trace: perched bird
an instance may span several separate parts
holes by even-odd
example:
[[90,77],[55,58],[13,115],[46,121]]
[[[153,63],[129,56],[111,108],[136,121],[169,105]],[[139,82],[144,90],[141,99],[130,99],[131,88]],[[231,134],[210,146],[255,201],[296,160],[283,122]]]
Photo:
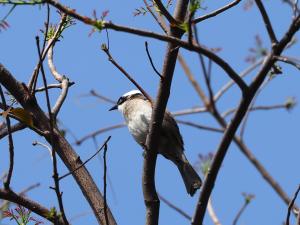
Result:
[[[188,161],[184,153],[184,144],[177,123],[169,112],[165,112],[164,118],[162,124],[159,143],[158,152],[171,161],[178,167],[188,193],[193,196],[197,189],[199,189],[202,183],[200,178]],[[111,108],[110,111],[117,109],[123,114],[127,125],[130,132],[136,141],[144,148],[146,140],[148,134],[152,111],[152,105],[150,101],[146,99],[140,91],[136,90],[132,90],[120,97],[116,105]]]

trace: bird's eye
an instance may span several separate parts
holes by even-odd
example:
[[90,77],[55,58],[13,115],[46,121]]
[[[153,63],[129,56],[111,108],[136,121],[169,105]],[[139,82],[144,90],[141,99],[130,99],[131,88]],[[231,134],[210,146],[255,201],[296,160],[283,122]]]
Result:
[[123,97],[120,97],[117,103],[118,105],[122,104],[125,100],[125,97],[121,96]]

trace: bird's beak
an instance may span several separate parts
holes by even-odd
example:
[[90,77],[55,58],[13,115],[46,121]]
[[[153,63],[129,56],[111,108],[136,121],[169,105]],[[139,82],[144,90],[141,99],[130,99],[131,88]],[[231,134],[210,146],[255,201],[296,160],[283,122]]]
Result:
[[109,109],[109,111],[116,110],[118,107],[118,105],[114,105],[113,107]]

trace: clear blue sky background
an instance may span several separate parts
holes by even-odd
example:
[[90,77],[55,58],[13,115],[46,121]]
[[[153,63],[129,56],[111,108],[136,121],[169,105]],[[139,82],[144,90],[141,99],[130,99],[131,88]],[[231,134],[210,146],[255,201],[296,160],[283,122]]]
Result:
[[[69,95],[59,115],[59,120],[79,138],[95,130],[122,122],[122,116],[116,112],[107,112],[110,105],[91,97],[81,97],[92,89],[106,96],[116,99],[125,92],[134,88],[132,84],[109,63],[106,56],[100,49],[101,44],[106,42],[105,33],[95,33],[88,37],[91,28],[79,22],[64,33],[64,39],[56,45],[54,58],[58,70],[77,83],[69,90]],[[212,199],[215,210],[222,224],[230,224],[243,203],[242,192],[252,193],[256,196],[240,219],[239,224],[281,224],[285,219],[287,207],[233,143],[225,159],[212,194]],[[253,112],[250,116],[245,138],[246,144],[291,197],[299,183],[299,120],[299,106],[289,112],[282,110],[263,112]],[[108,156],[108,172],[111,183],[108,187],[108,203],[116,219],[119,224],[143,224],[145,211],[142,192],[141,178],[143,161],[141,148],[135,143],[125,127],[97,136],[99,146],[111,134]],[[220,16],[201,23],[198,27],[201,42],[208,47],[223,47],[219,55],[229,62],[236,71],[242,71],[250,65],[244,60],[249,53],[248,49],[254,45],[254,36],[260,34],[265,46],[270,46],[267,34],[260,16],[256,7],[244,12],[243,3]],[[10,28],[0,34],[0,62],[4,64],[18,80],[27,82],[37,62],[37,51],[35,45],[35,36],[41,34],[46,15],[45,7],[27,7],[18,7],[8,19]],[[15,169],[12,181],[13,190],[19,191],[36,182],[40,182],[41,186],[27,194],[33,199],[48,207],[57,205],[55,194],[48,186],[53,186],[51,160],[46,149],[30,145],[34,141],[46,142],[28,129],[14,134],[15,152]],[[143,43],[148,40],[151,53],[157,68],[162,67],[166,44],[154,40],[109,30],[111,52],[117,61],[126,68],[151,95],[155,97],[159,80],[149,64]],[[107,19],[119,24],[161,32],[150,15],[133,17],[134,9],[144,5],[142,1],[123,1],[91,0],[89,1],[61,1],[75,9],[82,14],[91,16],[94,9],[100,14],[105,10],[110,10]],[[192,216],[199,192],[192,198],[187,195],[178,171],[171,163],[159,156],[157,167],[156,182],[159,193]],[[268,105],[284,103],[287,97],[294,96],[299,99],[300,72],[292,67],[280,64],[283,68],[283,74],[277,77],[264,89],[257,101],[257,105]],[[97,224],[90,208],[71,176],[61,181],[63,197],[68,218],[76,217],[82,213],[87,214],[71,221],[74,224]],[[223,135],[183,126],[179,127],[184,138],[187,157],[194,164],[197,160],[197,155],[215,151]],[[177,65],[168,106],[169,111],[174,111],[202,105],[178,63]],[[290,8],[279,0],[264,0],[278,38],[282,37],[292,17]],[[160,224],[189,224],[187,220],[161,202]],[[240,94],[235,86],[217,105],[222,112],[237,105]],[[86,165],[102,191],[103,164],[100,156]],[[197,55],[181,50],[198,81],[204,86]],[[215,92],[228,81],[227,75],[214,64],[213,69],[213,87]],[[80,146],[73,146],[81,158],[85,159],[95,152],[95,145],[91,139]],[[0,174],[8,169],[8,156],[7,139],[0,141]],[[210,116],[202,113],[181,118],[205,125],[218,126]],[[202,15],[230,2],[221,0],[219,1],[204,1],[203,5],[207,10],[199,10],[198,15]],[[290,50],[285,53],[299,58],[299,44]],[[57,13],[52,9],[51,21],[57,24],[58,18]],[[45,109],[45,99],[43,94],[39,94],[39,102]],[[3,17],[10,7],[1,7],[0,16]],[[67,171],[60,161],[59,171],[61,175]],[[51,90],[52,104],[59,92]],[[213,224],[206,214],[205,225]],[[74,138],[67,133],[68,140],[73,144]],[[14,224],[8,220],[2,220],[2,224]],[[54,81],[47,69],[49,81]],[[252,80],[253,75],[246,79]]]

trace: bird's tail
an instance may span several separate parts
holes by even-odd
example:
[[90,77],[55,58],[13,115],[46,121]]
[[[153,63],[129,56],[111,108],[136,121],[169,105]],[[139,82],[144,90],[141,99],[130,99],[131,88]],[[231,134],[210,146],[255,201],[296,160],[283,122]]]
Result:
[[195,194],[196,190],[200,188],[202,184],[201,178],[199,176],[192,166],[190,164],[186,158],[184,154],[182,154],[182,159],[181,161],[176,163],[184,182],[187,192],[192,196]]

